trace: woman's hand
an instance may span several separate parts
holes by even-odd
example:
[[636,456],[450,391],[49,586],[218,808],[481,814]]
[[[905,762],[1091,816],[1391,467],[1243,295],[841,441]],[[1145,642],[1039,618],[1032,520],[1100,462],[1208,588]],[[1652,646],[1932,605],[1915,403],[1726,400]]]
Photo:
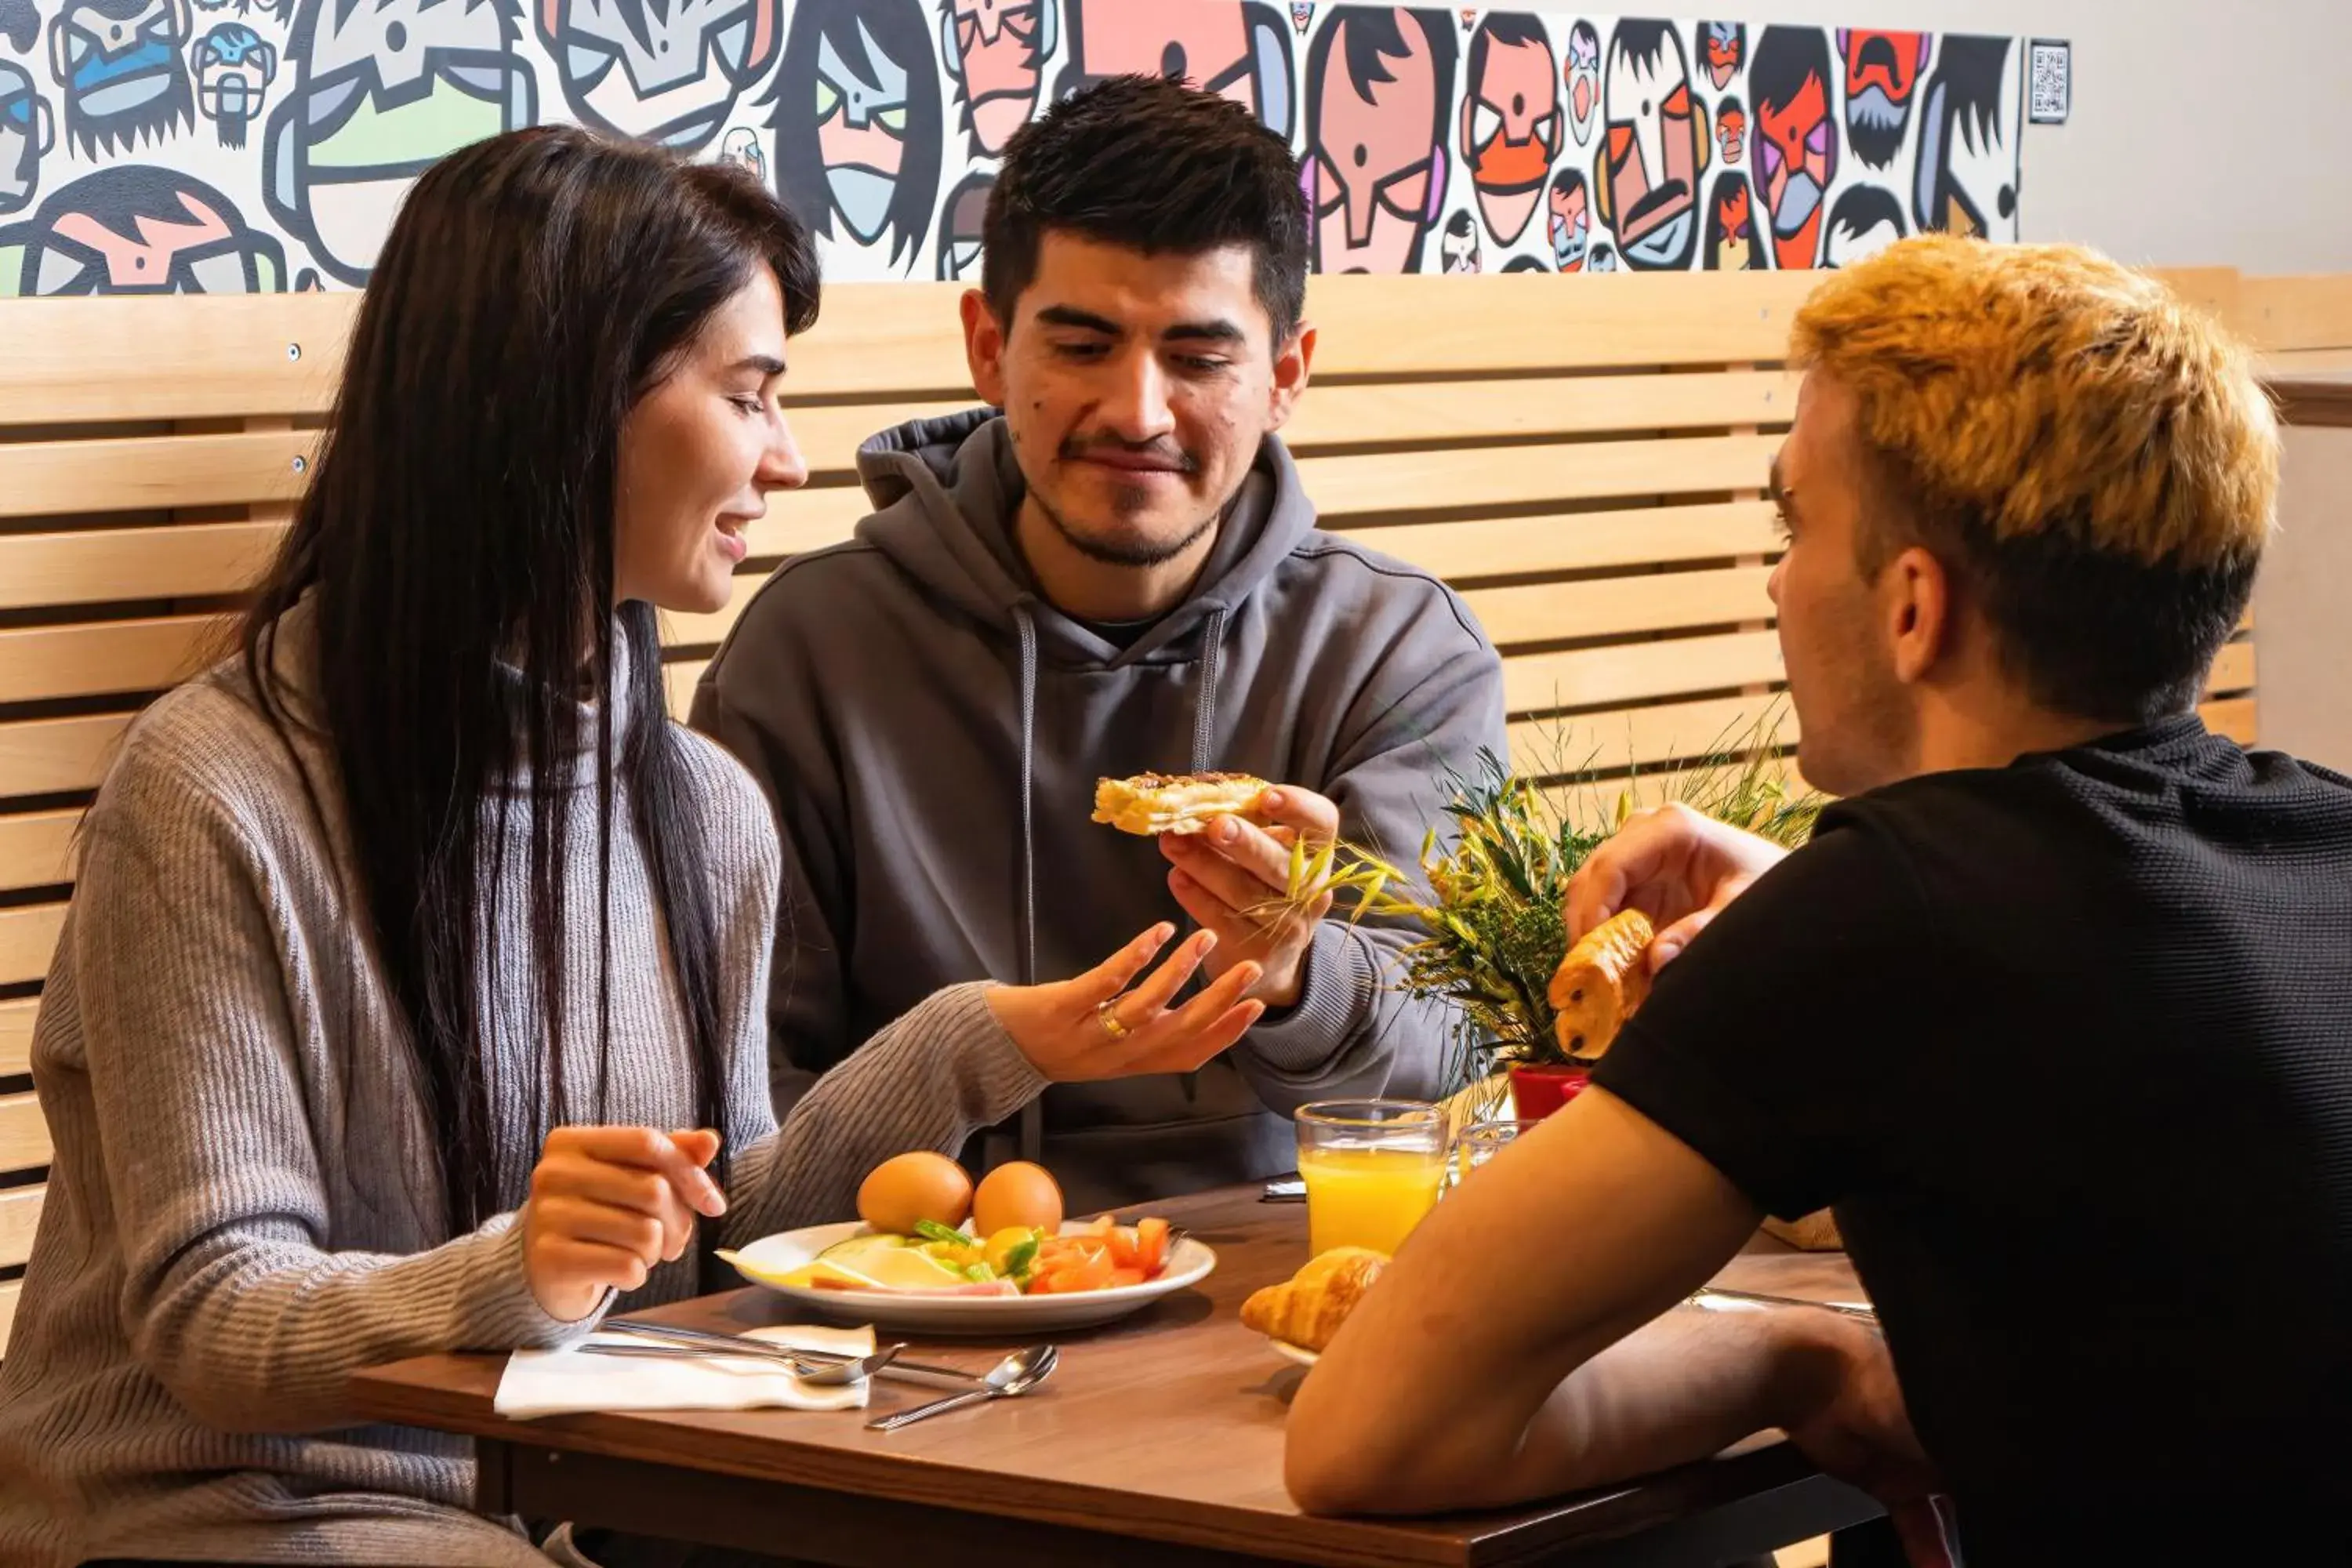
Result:
[[1651,918],[1658,931],[1649,952],[1653,973],[1675,957],[1718,912],[1788,853],[1767,840],[1720,823],[1681,803],[1635,813],[1617,833],[1595,848],[1570,881],[1564,913],[1570,942],[1625,909],[1637,908]]
[[724,1195],[705,1168],[719,1151],[719,1134],[708,1129],[666,1133],[645,1127],[565,1127],[551,1131],[531,1179],[531,1193],[522,1213],[526,1272],[533,1296],[550,1318],[574,1323],[593,1312],[608,1289],[631,1290],[644,1285],[655,1265],[679,1258],[691,1239],[696,1216],[717,1217],[727,1209]]
[[985,994],[997,1020],[1038,1072],[1052,1081],[1070,1082],[1195,1069],[1234,1044],[1265,1011],[1262,1002],[1242,999],[1261,976],[1261,965],[1250,960],[1236,964],[1178,1009],[1167,1005],[1214,948],[1218,937],[1211,931],[1198,931],[1141,984],[1128,989],[1174,933],[1165,923],[1142,934],[1102,964],[1069,981],[1024,987],[996,986]]

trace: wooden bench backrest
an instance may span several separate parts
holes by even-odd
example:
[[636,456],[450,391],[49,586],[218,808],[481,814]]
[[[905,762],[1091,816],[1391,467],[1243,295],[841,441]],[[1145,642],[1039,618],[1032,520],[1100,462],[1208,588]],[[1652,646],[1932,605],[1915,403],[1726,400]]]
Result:
[[[1792,411],[1793,383],[1780,367],[1791,312],[1817,279],[1802,275],[1702,273],[1667,277],[1315,279],[1309,311],[1320,332],[1314,384],[1287,435],[1325,523],[1457,584],[1503,651],[1519,760],[1538,772],[1559,759],[1602,774],[1663,769],[1703,752],[1771,705],[1780,670],[1765,584],[1775,541],[1760,485]],[[26,1074],[33,1014],[70,892],[70,836],[125,727],[146,700],[193,671],[216,643],[223,617],[282,533],[329,407],[355,295],[9,302],[0,375],[0,1348],[38,1208],[48,1143]],[[898,419],[970,405],[952,285],[866,285],[830,289],[822,325],[795,346],[787,392],[813,482],[772,506],[727,609],[669,626],[675,704],[776,559],[846,539],[866,507],[852,469],[857,442]],[[2339,280],[2286,279],[2264,296],[2284,337],[2352,339],[2352,292]],[[2222,654],[2207,712],[2217,727],[2252,738],[2252,648],[2240,641]],[[2177,287],[2228,313],[2241,281],[2225,270],[2172,275]]]

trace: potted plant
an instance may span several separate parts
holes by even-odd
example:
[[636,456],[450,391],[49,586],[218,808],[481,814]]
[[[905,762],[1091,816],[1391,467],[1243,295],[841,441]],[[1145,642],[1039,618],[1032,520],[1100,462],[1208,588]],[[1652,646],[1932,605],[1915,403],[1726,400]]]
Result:
[[1590,785],[1552,794],[1493,754],[1483,754],[1473,776],[1447,778],[1449,834],[1433,827],[1411,872],[1356,846],[1338,845],[1312,858],[1294,847],[1294,880],[1303,889],[1326,879],[1355,920],[1373,916],[1406,921],[1423,935],[1405,951],[1394,983],[1413,996],[1452,1003],[1458,1011],[1447,1074],[1457,1118],[1498,1114],[1506,1085],[1521,1119],[1547,1116],[1580,1093],[1594,1063],[1565,1051],[1556,1037],[1549,985],[1570,945],[1563,914],[1568,884],[1585,859],[1642,805],[1675,801],[1792,847],[1807,837],[1822,802],[1817,795],[1790,790],[1778,762],[1777,728],[1769,715],[1646,798],[1638,775],[1616,795],[1612,810],[1597,811]]

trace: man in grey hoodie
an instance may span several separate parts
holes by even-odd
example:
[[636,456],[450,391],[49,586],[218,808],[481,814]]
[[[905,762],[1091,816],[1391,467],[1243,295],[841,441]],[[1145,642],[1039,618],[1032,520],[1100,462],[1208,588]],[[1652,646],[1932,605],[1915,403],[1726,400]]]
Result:
[[[761,590],[701,681],[692,718],[749,765],[778,811],[785,863],[770,1047],[780,1106],[941,984],[981,977],[1022,983],[1078,973],[1134,931],[1188,918],[1216,942],[1205,972],[1255,963],[1265,1016],[1234,1048],[1193,1072],[1122,1075],[1086,1051],[1036,1060],[1040,1097],[971,1156],[1043,1158],[1078,1212],[1272,1174],[1295,1163],[1287,1113],[1313,1099],[1433,1091],[1454,1017],[1396,991],[1406,931],[1328,918],[1328,893],[1283,921],[1265,914],[1286,891],[1292,841],[1341,838],[1410,858],[1447,804],[1446,777],[1505,745],[1500,662],[1464,604],[1430,574],[1321,531],[1277,430],[1306,387],[1315,334],[1302,324],[1307,219],[1291,153],[1240,107],[1167,79],[1121,77],[1067,99],[1014,137],[987,206],[982,287],[962,307],[975,387],[993,407],[886,430],[860,448],[858,468],[875,508],[849,543],[788,561]],[[1088,822],[1097,777],[1217,769],[1277,781],[1253,816],[1193,838],[1136,838]],[[1100,1058],[1113,1055],[1121,1026],[1116,1006],[1104,1017]]]

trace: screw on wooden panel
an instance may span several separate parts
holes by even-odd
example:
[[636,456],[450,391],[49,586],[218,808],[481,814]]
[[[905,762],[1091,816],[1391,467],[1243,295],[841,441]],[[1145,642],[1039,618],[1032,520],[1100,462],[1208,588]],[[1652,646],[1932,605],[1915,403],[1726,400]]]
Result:
[[299,342],[289,342],[287,346],[286,353],[289,363],[299,362],[301,356],[301,347]]
[[293,471],[299,475],[307,471],[308,464],[307,457],[297,455],[291,460]]

